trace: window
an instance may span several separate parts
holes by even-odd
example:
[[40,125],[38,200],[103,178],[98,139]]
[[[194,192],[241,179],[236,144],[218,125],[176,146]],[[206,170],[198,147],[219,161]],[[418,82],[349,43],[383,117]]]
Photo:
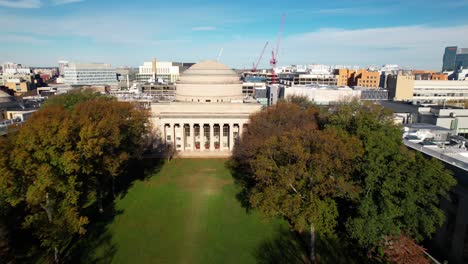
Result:
[[171,135],[167,135],[167,141],[171,141]]

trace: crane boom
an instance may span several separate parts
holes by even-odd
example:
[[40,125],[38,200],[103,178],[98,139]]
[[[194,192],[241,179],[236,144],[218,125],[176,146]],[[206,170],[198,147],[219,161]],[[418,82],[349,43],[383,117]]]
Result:
[[276,44],[275,57],[279,56],[278,55],[278,53],[281,40],[283,30],[284,26],[285,19],[286,15],[284,14],[283,13],[281,24],[280,30],[278,34],[277,45]]
[[276,50],[272,50],[272,55],[270,60],[270,64],[272,67],[272,76],[271,83],[274,84],[276,83],[276,74],[275,70],[277,63],[277,58],[279,50],[280,43],[283,29],[285,20],[285,16],[283,13],[280,30],[278,34],[278,39],[276,45]]
[[256,63],[255,65],[254,63],[253,72],[256,72],[258,66],[262,58],[267,47],[269,42],[267,41],[264,46],[260,55]]

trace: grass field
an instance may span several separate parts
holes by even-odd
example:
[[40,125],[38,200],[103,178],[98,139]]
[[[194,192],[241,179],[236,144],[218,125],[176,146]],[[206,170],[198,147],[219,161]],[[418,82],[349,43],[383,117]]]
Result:
[[106,227],[106,231],[95,243],[94,255],[102,262],[123,263],[246,263],[267,262],[268,249],[284,227],[284,223],[265,219],[255,212],[248,213],[235,198],[238,191],[229,172],[224,165],[226,160],[218,159],[176,159],[164,165],[159,172],[146,180],[136,182],[124,197],[116,202],[116,211],[119,212]]

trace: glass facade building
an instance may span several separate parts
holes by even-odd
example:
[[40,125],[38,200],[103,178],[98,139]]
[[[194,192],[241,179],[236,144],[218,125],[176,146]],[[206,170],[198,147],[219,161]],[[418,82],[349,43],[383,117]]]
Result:
[[445,47],[445,52],[443,58],[443,64],[442,71],[454,71],[458,69],[467,69],[468,67],[468,48],[459,48],[456,46]]

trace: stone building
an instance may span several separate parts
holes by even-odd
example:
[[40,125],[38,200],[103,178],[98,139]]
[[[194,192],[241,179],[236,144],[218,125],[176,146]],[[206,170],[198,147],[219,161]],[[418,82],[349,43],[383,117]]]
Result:
[[250,115],[260,110],[262,106],[258,103],[243,103],[242,82],[238,74],[228,67],[216,61],[203,61],[192,66],[181,75],[176,87],[176,98],[175,102],[155,103],[151,105],[153,125],[166,143],[171,145],[178,151],[180,156],[229,156],[236,142],[247,127]]

